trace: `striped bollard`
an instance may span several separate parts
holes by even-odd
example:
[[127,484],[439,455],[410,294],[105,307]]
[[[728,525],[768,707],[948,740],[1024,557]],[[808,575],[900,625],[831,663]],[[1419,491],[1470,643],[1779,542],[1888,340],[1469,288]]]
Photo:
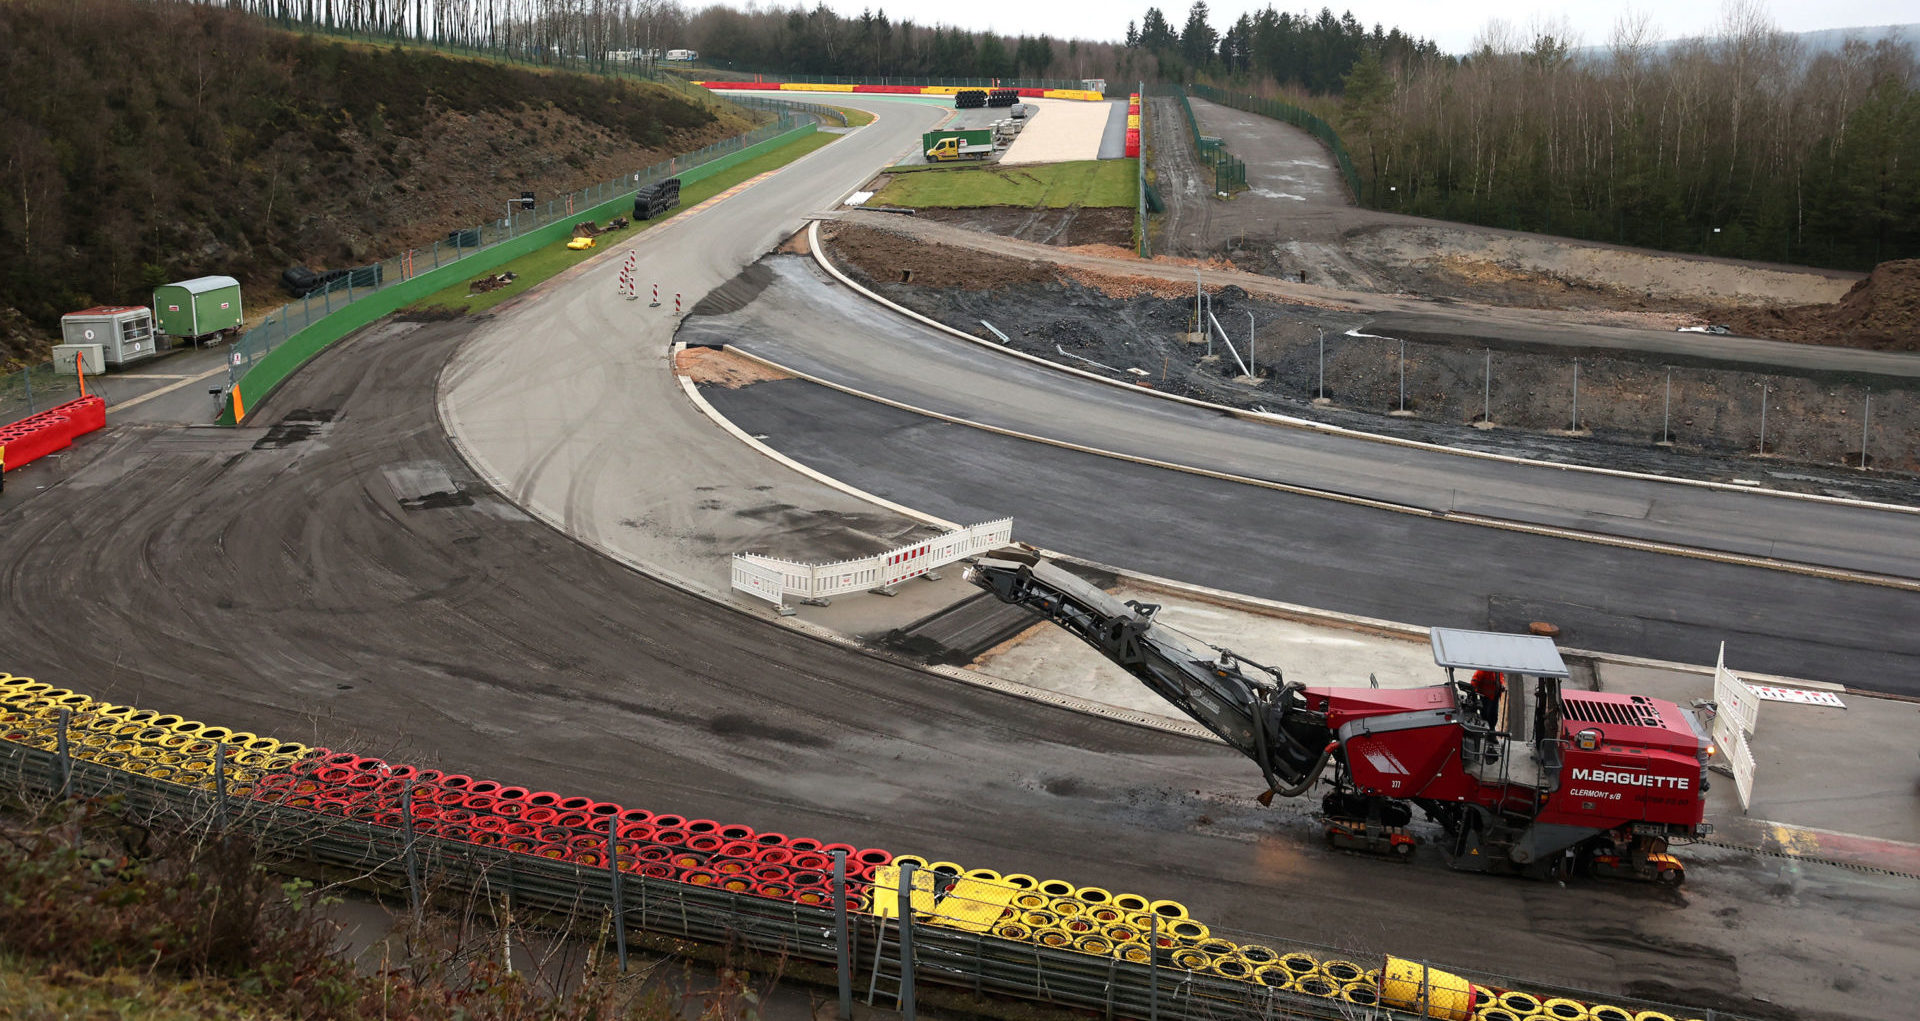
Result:
[[649,307],[660,307],[661,303],[659,299],[659,291],[657,281],[652,286],[652,300]]
[[681,314],[681,294],[678,292],[675,293],[675,301],[674,316],[679,317]]

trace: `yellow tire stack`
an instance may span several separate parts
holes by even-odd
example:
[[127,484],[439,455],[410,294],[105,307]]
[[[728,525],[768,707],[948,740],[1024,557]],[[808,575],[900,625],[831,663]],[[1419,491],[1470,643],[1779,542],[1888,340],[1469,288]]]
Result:
[[204,790],[215,789],[215,756],[225,744],[228,793],[245,798],[260,775],[289,765],[308,754],[306,746],[133,707],[95,701],[85,696],[30,679],[0,672],[0,738],[48,751],[57,749],[61,708],[68,711],[67,735],[69,752],[74,758],[132,774]]

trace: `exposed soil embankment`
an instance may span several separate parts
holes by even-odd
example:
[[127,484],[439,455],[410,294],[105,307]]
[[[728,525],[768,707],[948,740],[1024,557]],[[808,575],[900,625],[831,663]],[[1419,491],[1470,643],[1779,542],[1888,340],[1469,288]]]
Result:
[[[1909,382],[1832,374],[1791,375],[1709,365],[1666,367],[1660,355],[1526,344],[1464,335],[1412,334],[1404,348],[1404,398],[1400,339],[1365,336],[1365,317],[1353,312],[1257,299],[1232,286],[1210,293],[1210,310],[1228,336],[1195,334],[1191,285],[1170,288],[1164,280],[1078,273],[1037,262],[1019,262],[841,223],[826,231],[829,253],[842,267],[893,300],[985,340],[988,320],[1020,351],[1136,386],[1234,406],[1304,417],[1349,428],[1532,458],[1722,480],[1763,479],[1780,488],[1908,502],[1920,498],[1920,483],[1906,473],[1920,471],[1920,394]],[[1867,438],[1871,473],[1857,472],[1867,389],[1873,398]],[[1255,344],[1247,344],[1250,311]]]
[[1905,352],[1920,352],[1920,258],[1882,263],[1866,278],[1856,283],[1838,302],[1785,308],[1730,310],[1723,319],[1737,333],[1776,340]]

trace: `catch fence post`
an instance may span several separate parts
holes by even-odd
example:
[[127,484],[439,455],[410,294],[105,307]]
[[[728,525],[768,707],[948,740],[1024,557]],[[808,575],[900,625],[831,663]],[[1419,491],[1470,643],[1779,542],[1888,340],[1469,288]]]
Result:
[[833,884],[835,911],[836,966],[838,979],[838,1018],[842,1021],[852,1021],[852,987],[846,879],[847,852],[843,849],[833,851],[834,863]]
[[35,411],[31,383],[31,376],[32,366],[27,367],[21,370],[25,392],[28,415],[32,415]]
[[217,821],[218,827],[224,830],[228,823],[228,789],[225,764],[226,762],[227,746],[225,742],[218,742],[216,746],[214,762],[214,775],[216,791]]
[[415,829],[413,823],[413,783],[409,779],[403,787],[401,803],[402,824],[404,829],[403,843],[404,853],[404,864],[407,875],[411,909],[417,920],[421,909]]
[[900,1002],[904,1021],[915,1021],[916,1014],[914,978],[914,928],[912,896],[915,867],[911,862],[901,864],[899,878],[899,900],[898,907],[900,927],[899,958],[901,971],[900,978]]
[[69,733],[71,710],[62,706],[57,712],[58,726],[56,737],[56,747],[59,765],[59,783],[56,796],[62,798],[68,796],[71,780],[72,762]]
[[1868,470],[1868,447],[1869,441],[1868,430],[1871,413],[1871,391],[1869,387],[1866,394],[1862,423],[1862,446],[1860,458],[1860,470],[1864,471]]
[[1491,426],[1490,401],[1491,371],[1491,349],[1487,348],[1485,355],[1485,360],[1483,400],[1483,422]]
[[1569,431],[1578,431],[1579,427],[1578,406],[1579,380],[1579,359],[1574,357],[1573,362],[1572,389],[1572,423]]
[[1667,366],[1666,371],[1663,410],[1663,432],[1662,445],[1670,442],[1669,434],[1671,395],[1671,367]]
[[1764,454],[1766,450],[1766,427],[1770,386],[1763,381],[1762,408],[1761,407],[1760,428],[1759,453]]
[[1159,916],[1157,912],[1150,915],[1150,927],[1148,948],[1149,954],[1149,1021],[1158,1021],[1158,946]]
[[628,958],[622,890],[622,878],[618,858],[618,813],[607,817],[607,851],[610,876],[610,893],[618,963],[622,974],[628,969]]

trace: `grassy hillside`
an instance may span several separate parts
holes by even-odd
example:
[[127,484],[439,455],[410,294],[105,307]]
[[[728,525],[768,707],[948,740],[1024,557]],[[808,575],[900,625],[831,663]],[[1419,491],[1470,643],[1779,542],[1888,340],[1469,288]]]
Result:
[[36,354],[62,313],[98,303],[146,303],[154,283],[217,272],[239,277],[262,308],[282,268],[297,263],[327,268],[363,263],[502,213],[505,200],[529,189],[545,199],[734,134],[748,125],[716,106],[663,87],[459,59],[413,49],[352,46],[272,30],[257,20],[210,6],[109,0],[9,0],[0,10],[0,251],[0,363]]

